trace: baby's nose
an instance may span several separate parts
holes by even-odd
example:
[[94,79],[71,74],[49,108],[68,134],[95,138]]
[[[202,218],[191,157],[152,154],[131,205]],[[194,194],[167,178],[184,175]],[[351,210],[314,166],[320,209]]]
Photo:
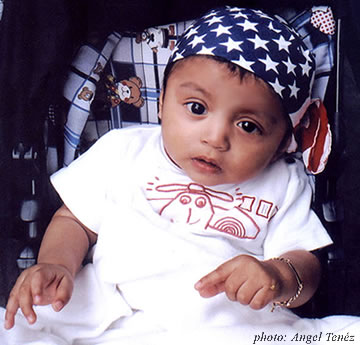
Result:
[[229,133],[229,129],[227,124],[223,121],[209,121],[208,126],[204,130],[201,138],[201,142],[210,146],[220,151],[226,151],[230,148]]

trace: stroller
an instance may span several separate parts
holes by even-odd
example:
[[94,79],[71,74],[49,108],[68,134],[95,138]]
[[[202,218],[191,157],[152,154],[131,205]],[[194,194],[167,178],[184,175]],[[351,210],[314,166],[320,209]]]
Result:
[[[38,89],[30,88],[32,93],[28,96],[21,92],[20,102],[13,101],[11,93],[18,94],[18,85],[11,83],[9,89],[1,92],[1,108],[3,112],[1,154],[3,167],[1,180],[4,196],[1,202],[2,273],[1,304],[5,305],[6,297],[19,271],[35,263],[40,239],[52,213],[58,205],[58,201],[48,182],[48,176],[63,165],[67,165],[109,129],[127,126],[136,123],[157,124],[158,98],[161,86],[161,78],[167,58],[177,38],[189,24],[191,19],[211,7],[221,5],[221,1],[204,2],[198,1],[190,13],[176,3],[158,3],[159,12],[154,18],[147,14],[137,25],[129,18],[116,26],[102,23],[87,32],[80,23],[75,23],[71,16],[80,17],[81,9],[73,4],[69,9],[55,1],[52,5],[56,5],[68,22],[60,27],[64,30],[52,30],[54,46],[58,37],[63,37],[56,47],[39,55],[42,66],[35,64],[34,74],[39,73]],[[345,43],[342,39],[344,22],[351,23],[351,8],[356,5],[354,1],[346,6],[330,1],[309,1],[304,11],[304,2],[291,8],[280,2],[277,9],[266,8],[266,2],[233,1],[233,5],[260,7],[286,18],[300,33],[305,41],[312,46],[319,56],[328,57],[316,78],[322,87],[319,96],[325,100],[333,132],[333,151],[326,171],[314,178],[315,197],[314,207],[334,240],[334,245],[317,253],[324,264],[322,284],[313,300],[298,311],[301,315],[316,317],[337,313],[360,313],[360,303],[352,305],[352,310],[346,309],[346,300],[354,301],[347,286],[352,268],[343,243],[346,229],[346,218],[339,199],[339,181],[344,173],[344,136],[342,106],[343,74],[348,62],[344,60]],[[1,47],[11,44],[4,36],[10,31],[17,2],[5,2],[1,25]],[[334,27],[317,29],[311,23],[315,12],[329,16],[327,5],[331,5],[337,22],[337,35]],[[136,90],[131,103],[119,91],[119,83]],[[79,36],[67,41],[63,60],[55,57],[70,32],[77,32]],[[145,2],[125,2],[121,6],[147,7]],[[23,114],[32,108],[31,124],[23,120]],[[111,1],[100,7],[105,17],[110,5],[117,6]],[[1,67],[2,81],[10,77]],[[95,4],[90,1],[89,12],[93,16],[92,6],[98,10]],[[357,59],[348,53],[347,58],[350,62]],[[347,30],[357,30],[356,26],[348,25]],[[15,114],[13,119],[8,119],[11,110]],[[67,65],[71,65],[70,74],[66,74]],[[19,129],[15,124],[19,122],[23,124]],[[313,5],[326,6],[313,9]],[[25,58],[23,68],[28,69]],[[63,85],[65,100],[61,96]],[[356,64],[350,64],[356,72]],[[87,34],[87,43],[82,38]],[[77,55],[73,59],[73,54],[77,49]],[[28,79],[28,86],[34,80]],[[359,78],[359,73],[353,73]]]

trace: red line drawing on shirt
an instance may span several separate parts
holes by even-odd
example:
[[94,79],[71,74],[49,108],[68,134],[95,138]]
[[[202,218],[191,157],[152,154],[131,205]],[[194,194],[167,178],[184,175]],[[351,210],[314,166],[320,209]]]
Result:
[[233,217],[225,217],[220,219],[215,223],[213,228],[217,230],[234,236],[240,238],[244,238],[246,235],[246,230],[243,224],[237,219]]
[[227,202],[232,202],[233,198],[230,194],[213,190],[196,183],[191,183],[187,185],[181,184],[170,184],[157,186],[155,190],[159,192],[177,192],[175,197],[168,199],[169,201],[160,210],[159,214],[167,217],[171,219],[175,218],[177,219],[181,218],[188,224],[202,224],[206,230],[215,212],[212,199],[216,199]]
[[[177,221],[181,220],[190,225],[196,224],[201,226],[205,229],[209,228],[229,234],[239,238],[244,238],[255,239],[260,229],[253,218],[237,206],[234,206],[234,198],[231,194],[214,190],[195,183],[186,184],[166,184],[155,186],[154,191],[165,193],[176,193],[168,198],[150,198],[147,200],[163,200],[167,203],[159,210],[159,214],[164,216],[172,221]],[[229,216],[216,215],[217,210],[221,210],[226,212]]]

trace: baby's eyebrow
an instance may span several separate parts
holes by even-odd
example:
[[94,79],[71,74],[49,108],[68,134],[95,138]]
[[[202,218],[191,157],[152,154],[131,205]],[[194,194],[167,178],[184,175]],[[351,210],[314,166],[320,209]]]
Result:
[[210,93],[202,87],[198,85],[198,84],[194,82],[188,81],[189,82],[185,82],[179,85],[182,88],[188,88],[201,93],[208,97],[210,96]]

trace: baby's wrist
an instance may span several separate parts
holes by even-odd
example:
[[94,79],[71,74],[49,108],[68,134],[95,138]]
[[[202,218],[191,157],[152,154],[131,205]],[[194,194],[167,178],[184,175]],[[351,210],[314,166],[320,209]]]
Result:
[[282,257],[276,257],[269,260],[271,262],[279,269],[280,274],[281,278],[282,286],[281,292],[277,300],[273,302],[273,306],[272,311],[278,306],[283,307],[291,307],[294,302],[299,298],[304,287],[304,284],[298,272],[293,264],[289,259]]
[[59,270],[64,271],[73,279],[75,278],[76,273],[77,272],[72,269],[66,266],[65,264],[56,262],[48,261],[49,260],[42,261],[44,260],[38,260],[37,264],[41,266],[47,266],[51,267],[56,268]]

